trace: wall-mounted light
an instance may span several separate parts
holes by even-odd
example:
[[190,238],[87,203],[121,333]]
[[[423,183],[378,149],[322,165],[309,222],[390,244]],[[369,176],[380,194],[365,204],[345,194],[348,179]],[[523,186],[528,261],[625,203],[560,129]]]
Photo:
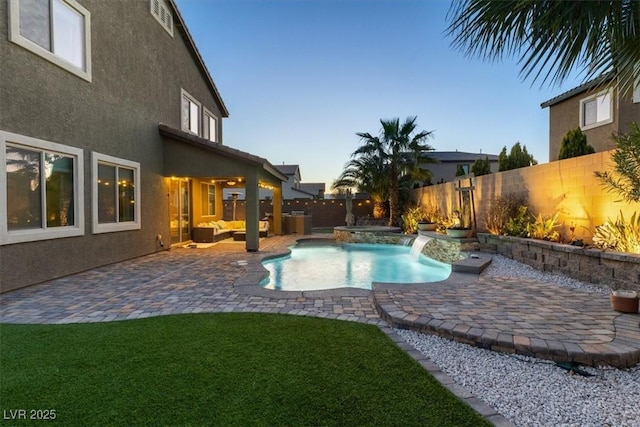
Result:
[[226,184],[232,186],[236,184],[236,181],[232,180],[229,180],[225,183],[228,183]]

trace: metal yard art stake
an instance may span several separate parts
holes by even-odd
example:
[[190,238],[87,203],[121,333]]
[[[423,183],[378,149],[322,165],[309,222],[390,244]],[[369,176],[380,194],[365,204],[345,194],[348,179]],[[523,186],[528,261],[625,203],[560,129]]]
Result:
[[[475,182],[475,177],[473,173],[462,176],[456,177],[455,184],[455,189],[458,193],[458,202],[460,209],[461,215],[465,215],[465,212],[469,212],[470,216],[472,235],[475,236],[476,232],[476,216],[474,196]],[[463,181],[468,179],[468,185],[464,185]]]

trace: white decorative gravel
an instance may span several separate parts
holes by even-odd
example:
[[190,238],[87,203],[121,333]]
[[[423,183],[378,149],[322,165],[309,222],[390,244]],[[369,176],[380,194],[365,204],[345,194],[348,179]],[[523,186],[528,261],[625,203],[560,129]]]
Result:
[[[427,356],[457,383],[463,386],[518,426],[640,426],[640,365],[624,370],[607,367],[580,367],[595,376],[587,377],[578,375],[556,366],[554,362],[516,355],[508,355],[466,345],[435,336],[422,334],[406,330],[397,330],[398,334],[414,347]],[[485,271],[485,275],[526,277],[570,287],[609,292],[592,285],[542,272],[500,256],[494,256],[491,266]]]

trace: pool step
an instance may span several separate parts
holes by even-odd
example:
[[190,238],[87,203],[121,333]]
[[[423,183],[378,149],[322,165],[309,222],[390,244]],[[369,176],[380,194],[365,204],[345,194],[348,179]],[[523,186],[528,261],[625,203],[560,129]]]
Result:
[[452,272],[464,273],[479,274],[491,263],[491,255],[482,253],[470,253],[467,257],[456,262],[452,264]]

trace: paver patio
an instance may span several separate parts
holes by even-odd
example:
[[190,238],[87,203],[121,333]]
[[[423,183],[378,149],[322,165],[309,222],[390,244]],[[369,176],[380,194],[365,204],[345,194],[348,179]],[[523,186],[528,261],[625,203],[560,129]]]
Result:
[[519,278],[479,276],[455,272],[447,282],[427,285],[400,285],[376,284],[373,291],[354,289],[307,292],[287,292],[266,290],[256,285],[265,273],[260,261],[266,256],[282,253],[299,238],[293,235],[262,239],[259,253],[246,253],[243,243],[221,243],[206,249],[179,248],[95,269],[0,295],[0,323],[65,323],[110,321],[180,313],[229,312],[257,312],[305,315],[368,323],[376,325],[415,329],[498,351],[512,352],[560,361],[569,360],[591,365],[604,363],[625,368],[640,362],[640,314],[619,314],[610,308],[607,296]]

